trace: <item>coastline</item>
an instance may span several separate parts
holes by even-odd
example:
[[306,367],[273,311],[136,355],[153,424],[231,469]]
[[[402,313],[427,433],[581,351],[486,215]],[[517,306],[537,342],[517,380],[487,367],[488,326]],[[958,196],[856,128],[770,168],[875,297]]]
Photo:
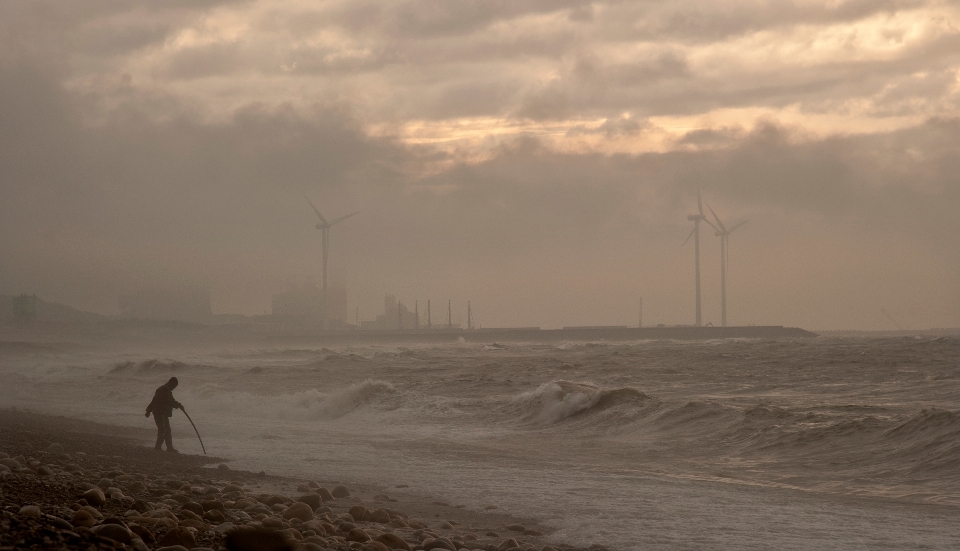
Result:
[[[152,430],[114,426],[5,408],[0,411],[0,464],[0,534],[0,551],[16,549],[75,549],[79,548],[160,549],[183,543],[181,549],[321,549],[377,551],[430,551],[434,549],[500,551],[568,551],[577,547],[546,543],[550,530],[533,521],[500,514],[492,504],[486,511],[472,511],[458,505],[404,492],[402,487],[387,488],[354,484],[347,488],[332,480],[305,480],[229,468],[229,459],[153,451],[150,445],[154,437]],[[591,549],[606,549],[597,543]]]

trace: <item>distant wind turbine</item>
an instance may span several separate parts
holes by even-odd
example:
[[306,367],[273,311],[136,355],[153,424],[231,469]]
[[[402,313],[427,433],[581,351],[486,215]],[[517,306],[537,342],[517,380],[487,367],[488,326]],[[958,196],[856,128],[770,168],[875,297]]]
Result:
[[727,324],[726,295],[726,269],[728,260],[729,246],[728,239],[730,234],[748,221],[746,220],[735,225],[728,230],[723,224],[708,203],[707,206],[713,216],[719,227],[714,235],[721,237],[721,324],[724,328]]
[[304,197],[310,205],[318,217],[320,221],[315,227],[321,230],[322,234],[322,295],[323,323],[326,324],[327,306],[327,269],[329,242],[329,231],[331,227],[359,213],[359,211],[340,217],[328,222],[314,204],[304,194]]
[[716,230],[720,231],[704,216],[700,191],[699,188],[697,192],[698,206],[698,214],[688,215],[687,219],[694,222],[694,227],[691,233],[681,246],[685,245],[688,240],[689,242],[690,237],[695,237],[696,284],[696,326],[702,326],[701,291],[700,279],[699,230],[699,226],[701,221],[705,222]]

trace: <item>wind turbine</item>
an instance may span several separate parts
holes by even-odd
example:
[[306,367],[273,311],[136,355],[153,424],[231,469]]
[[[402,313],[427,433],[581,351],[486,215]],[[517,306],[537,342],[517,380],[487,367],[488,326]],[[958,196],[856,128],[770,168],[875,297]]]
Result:
[[727,324],[726,301],[726,269],[728,258],[728,249],[729,251],[728,241],[729,235],[738,228],[747,222],[746,220],[735,225],[728,230],[723,224],[708,203],[707,206],[713,216],[719,227],[714,235],[721,237],[721,325],[725,327]]
[[716,230],[719,231],[713,224],[709,222],[703,212],[700,190],[698,189],[697,193],[698,203],[698,214],[688,215],[687,219],[694,222],[694,227],[691,233],[681,246],[685,245],[688,240],[689,242],[690,237],[695,237],[696,284],[696,326],[702,326],[701,293],[700,277],[699,232],[699,226],[701,221],[705,222]]
[[304,194],[304,197],[310,205],[318,217],[320,221],[315,227],[322,231],[322,296],[323,322],[325,325],[327,310],[327,266],[329,243],[329,231],[331,227],[359,213],[359,211],[340,217],[328,222],[314,204]]

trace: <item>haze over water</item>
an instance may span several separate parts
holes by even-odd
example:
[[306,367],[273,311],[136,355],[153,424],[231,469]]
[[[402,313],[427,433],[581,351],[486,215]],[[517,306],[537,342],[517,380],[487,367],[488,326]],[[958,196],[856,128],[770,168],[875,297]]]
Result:
[[[603,541],[619,549],[735,548],[740,549],[954,549],[960,539],[960,339],[923,338],[605,342],[556,344],[363,346],[328,349],[308,345],[247,347],[166,345],[68,348],[6,356],[0,367],[0,404],[124,425],[151,427],[141,414],[155,387],[174,374],[181,382],[175,394],[194,418],[210,453],[232,459],[235,467],[330,480],[411,486],[408,490],[477,509],[491,503],[510,513],[539,519],[555,529],[554,541],[581,544]],[[188,422],[176,411],[173,420],[175,445],[186,453],[201,452]]]
[[[0,15],[0,341],[72,341],[40,347],[0,344],[0,404],[150,429],[142,411],[155,388],[172,375],[210,450],[243,469],[396,486],[477,508],[487,504],[550,524],[556,541],[609,544],[619,549],[948,549],[960,547],[960,346],[956,337],[478,345],[321,347],[318,284],[329,271],[340,323],[404,320],[402,307],[462,327],[724,324],[877,331],[960,327],[960,3],[940,0],[736,0],[644,2],[558,0],[230,1],[2,0]],[[96,314],[54,308],[63,318],[30,320],[31,296]],[[174,416],[175,441],[186,453],[200,452],[188,423]],[[716,226],[737,228],[722,249]],[[220,326],[179,330],[170,320]],[[210,334],[227,335],[231,342],[201,343]],[[172,296],[189,298],[160,316]]]

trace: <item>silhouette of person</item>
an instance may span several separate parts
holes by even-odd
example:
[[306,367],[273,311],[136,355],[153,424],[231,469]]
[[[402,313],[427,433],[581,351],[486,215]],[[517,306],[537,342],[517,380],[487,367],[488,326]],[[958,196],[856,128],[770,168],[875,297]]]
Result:
[[178,381],[176,377],[171,377],[168,382],[161,386],[156,390],[152,401],[147,407],[145,415],[148,418],[152,412],[158,431],[155,447],[155,451],[160,451],[162,442],[166,442],[166,451],[174,453],[179,453],[173,448],[172,441],[172,436],[169,419],[172,415],[172,409],[183,409],[182,405],[173,398],[172,392],[178,385]]

